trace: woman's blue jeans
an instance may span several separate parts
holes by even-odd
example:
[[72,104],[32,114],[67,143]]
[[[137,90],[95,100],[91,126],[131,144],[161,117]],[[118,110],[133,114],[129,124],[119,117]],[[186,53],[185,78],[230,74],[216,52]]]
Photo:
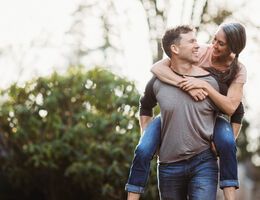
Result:
[[[150,170],[150,163],[156,151],[160,144],[161,121],[160,117],[156,117],[146,128],[136,147],[134,157],[130,171],[129,177],[125,189],[129,192],[139,193],[143,193],[149,176]],[[239,186],[237,174],[236,144],[232,128],[229,122],[225,118],[221,117],[217,117],[215,125],[213,137],[213,141],[216,147],[219,156],[220,182],[219,184],[221,189],[225,187],[234,187],[238,188]]]

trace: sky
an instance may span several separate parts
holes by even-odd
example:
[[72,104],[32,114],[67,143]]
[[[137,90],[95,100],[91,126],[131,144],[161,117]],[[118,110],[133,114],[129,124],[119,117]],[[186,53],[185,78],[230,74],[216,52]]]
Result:
[[[3,76],[0,83],[0,87],[6,87],[13,81],[23,81],[39,75],[48,75],[55,69],[62,70],[68,64],[63,55],[67,53],[64,47],[65,38],[64,34],[71,25],[71,14],[76,8],[80,0],[71,0],[67,1],[61,0],[0,0],[0,11],[1,15],[0,22],[0,72]],[[122,68],[115,70],[119,73],[136,82],[140,91],[142,91],[146,83],[151,77],[150,69],[152,64],[152,56],[150,50],[148,26],[145,21],[145,14],[138,0],[114,0],[117,4],[117,9],[121,14],[127,10],[131,16],[128,26],[122,30],[122,41],[125,47],[125,58]],[[251,130],[252,140],[256,138],[259,133],[256,126],[260,127],[259,121],[257,117],[260,113],[260,93],[256,90],[260,83],[260,59],[259,55],[260,51],[259,45],[249,38],[246,47],[240,57],[241,62],[247,67],[248,75],[248,80],[245,86],[244,95],[249,108],[246,113],[246,117],[252,124]],[[241,7],[244,0],[232,0],[228,1],[220,0],[216,0],[219,5],[224,5],[227,7],[237,8],[234,14],[235,18],[254,22],[260,26],[260,12],[250,12],[253,10],[260,11],[260,4],[258,0],[247,1],[247,4]],[[187,23],[188,15],[192,0],[186,0],[185,4],[180,0],[171,1],[172,5],[171,11],[169,15],[168,26],[172,26],[181,23]],[[253,32],[256,30],[247,30],[248,38],[259,37],[260,33]],[[179,11],[184,4],[185,14],[181,16]],[[123,27],[125,22],[124,19],[119,19]],[[204,41],[203,36],[198,40]],[[95,31],[92,31],[91,35],[95,35]],[[45,46],[46,42],[51,45]]]

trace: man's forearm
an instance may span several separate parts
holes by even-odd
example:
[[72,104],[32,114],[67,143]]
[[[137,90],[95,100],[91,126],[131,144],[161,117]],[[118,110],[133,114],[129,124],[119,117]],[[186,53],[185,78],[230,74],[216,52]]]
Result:
[[141,135],[142,134],[144,130],[150,122],[151,122],[152,118],[151,116],[143,116],[145,115],[139,117],[139,122],[141,131]]

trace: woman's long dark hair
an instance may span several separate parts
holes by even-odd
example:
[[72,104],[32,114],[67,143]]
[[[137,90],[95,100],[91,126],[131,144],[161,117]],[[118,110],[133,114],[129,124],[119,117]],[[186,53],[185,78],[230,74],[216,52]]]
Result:
[[213,69],[209,69],[213,74],[217,74],[222,82],[226,82],[229,86],[234,79],[239,70],[239,65],[238,58],[240,53],[244,48],[246,44],[246,33],[245,29],[243,25],[239,23],[228,23],[220,25],[220,28],[224,31],[226,38],[227,44],[231,52],[235,54],[235,57],[230,65],[228,70],[224,73],[221,73],[217,72]]

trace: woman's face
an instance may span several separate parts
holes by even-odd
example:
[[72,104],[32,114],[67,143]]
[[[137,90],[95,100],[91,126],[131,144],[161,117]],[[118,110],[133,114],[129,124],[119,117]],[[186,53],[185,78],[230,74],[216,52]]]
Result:
[[216,33],[214,38],[212,42],[214,50],[213,51],[212,56],[217,57],[228,57],[231,53],[231,52],[228,45],[226,40],[226,36],[223,30],[221,29],[223,28],[219,28]]

